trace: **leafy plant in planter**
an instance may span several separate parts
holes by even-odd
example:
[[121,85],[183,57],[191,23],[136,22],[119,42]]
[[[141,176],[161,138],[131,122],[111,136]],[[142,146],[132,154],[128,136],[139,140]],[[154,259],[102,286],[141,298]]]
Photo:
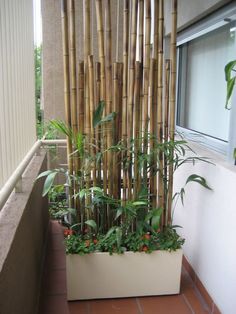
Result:
[[[81,167],[76,174],[70,175],[67,169],[57,169],[44,172],[38,177],[46,177],[43,193],[44,197],[53,187],[53,193],[62,193],[62,186],[67,195],[73,191],[72,197],[75,208],[64,207],[61,214],[68,216],[66,220],[68,228],[64,231],[66,248],[66,254],[73,255],[85,255],[92,253],[104,252],[110,255],[116,253],[120,254],[130,252],[147,253],[168,251],[173,252],[180,249],[184,241],[176,232],[177,226],[172,226],[172,219],[167,221],[167,211],[165,207],[153,207],[152,202],[153,195],[151,194],[144,170],[154,175],[161,175],[164,191],[164,199],[163,204],[167,207],[168,199],[168,183],[169,179],[168,168],[171,163],[175,171],[186,163],[209,162],[206,158],[198,157],[183,139],[159,143],[155,136],[147,134],[136,139],[132,139],[129,146],[125,146],[121,142],[95,154],[90,154],[89,149],[92,144],[88,142],[84,136],[74,134],[72,130],[61,121],[52,121],[53,126],[70,137],[73,144],[74,150],[72,157],[79,152],[83,159],[80,163]],[[127,168],[133,165],[136,159],[139,175],[140,187],[135,198],[129,199],[116,198],[104,191],[103,185],[87,187],[86,175],[91,171],[95,162],[103,157],[105,153],[110,150],[126,158],[118,162],[125,164]],[[211,189],[204,178],[193,173],[186,180],[186,185],[194,181],[207,189]],[[137,140],[142,147],[144,141],[152,144],[152,148],[145,153],[134,148]],[[63,174],[66,182],[57,188],[53,184],[55,177],[59,174]],[[176,200],[180,199],[183,203],[185,191],[184,187],[172,197]],[[160,151],[165,155],[165,165],[160,174],[159,162]],[[176,265],[181,264],[181,254]],[[163,220],[168,222],[163,225]],[[99,295],[94,297],[105,297]],[[94,117],[98,115],[96,111]],[[87,298],[85,295],[80,297]],[[72,298],[81,298],[77,296]]]
[[[164,0],[156,1],[154,14],[151,14],[151,1],[124,1],[123,63],[117,62],[112,64],[111,35],[111,12],[110,1],[95,0],[97,25],[99,62],[95,64],[91,54],[90,29],[90,1],[84,1],[84,60],[80,62],[76,76],[75,29],[75,19],[74,0],[67,1],[62,0],[62,27],[66,123],[54,120],[53,125],[68,137],[67,151],[68,169],[57,169],[42,173],[39,177],[46,177],[43,193],[44,197],[52,187],[56,176],[61,173],[65,179],[64,187],[68,198],[68,219],[70,226],[65,232],[67,256],[68,299],[79,299],[179,293],[183,240],[177,235],[176,226],[172,226],[172,201],[173,173],[184,164],[209,160],[196,156],[182,138],[176,140],[174,136],[175,97],[176,91],[176,52],[177,0],[172,0],[171,60],[166,60],[164,65],[163,47],[164,43]],[[186,179],[186,185],[195,182],[209,189],[205,179],[199,175],[193,174]],[[153,48],[151,53],[151,17],[155,23]],[[105,5],[106,19],[106,39],[104,37],[102,5]],[[143,41],[144,26],[141,19],[137,18],[138,12],[145,15],[145,45]],[[183,200],[185,191],[184,186],[173,198]],[[137,42],[137,29],[139,29],[139,49]],[[140,60],[136,61],[137,49]],[[163,72],[165,67],[165,83]]]

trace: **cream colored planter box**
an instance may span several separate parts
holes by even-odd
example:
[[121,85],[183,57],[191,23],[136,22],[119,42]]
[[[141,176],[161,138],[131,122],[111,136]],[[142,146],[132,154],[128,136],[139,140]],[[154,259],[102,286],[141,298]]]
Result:
[[180,283],[182,259],[182,248],[174,252],[160,251],[153,252],[150,254],[142,253],[127,252],[121,255],[115,254],[111,256],[107,253],[94,253],[82,256],[74,255],[66,255],[67,283],[67,296],[68,300],[83,300],[88,299],[111,298],[142,296],[157,295],[178,294],[180,290]]

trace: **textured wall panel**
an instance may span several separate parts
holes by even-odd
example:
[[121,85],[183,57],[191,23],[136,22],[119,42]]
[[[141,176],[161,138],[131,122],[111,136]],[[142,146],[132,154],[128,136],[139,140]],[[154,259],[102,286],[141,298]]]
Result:
[[35,118],[34,87],[34,63],[33,22],[33,0],[0,0],[0,189],[32,146],[36,139]]

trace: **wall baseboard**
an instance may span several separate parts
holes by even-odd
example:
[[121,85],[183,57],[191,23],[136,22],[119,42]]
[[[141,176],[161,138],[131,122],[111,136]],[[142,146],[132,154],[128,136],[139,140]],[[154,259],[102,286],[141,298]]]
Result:
[[211,296],[210,296],[208,292],[199,278],[192,267],[184,255],[183,258],[183,265],[185,269],[193,281],[195,285],[204,299],[206,303],[210,309],[210,313],[213,314],[222,314],[215,303]]

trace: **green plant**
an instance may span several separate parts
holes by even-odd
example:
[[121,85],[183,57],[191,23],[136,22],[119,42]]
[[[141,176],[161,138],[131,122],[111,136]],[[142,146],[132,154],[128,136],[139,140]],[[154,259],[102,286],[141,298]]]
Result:
[[226,109],[230,109],[229,106],[229,102],[231,98],[235,84],[236,80],[236,70],[235,68],[236,64],[236,60],[232,60],[234,61],[230,61],[225,67],[225,79],[227,83],[227,88],[226,103],[225,107]]
[[[59,190],[67,194],[72,201],[64,204],[68,206],[57,211],[57,215],[68,216],[66,238],[67,252],[83,254],[98,250],[111,253],[121,253],[127,250],[150,252],[157,249],[170,250],[175,250],[180,247],[183,241],[176,232],[171,220],[167,220],[167,209],[169,202],[169,167],[172,166],[174,172],[186,163],[211,162],[206,158],[197,156],[184,139],[163,141],[160,143],[157,137],[147,132],[125,142],[121,140],[108,147],[104,147],[102,142],[98,143],[92,137],[88,138],[79,132],[76,133],[62,121],[53,120],[51,125],[70,139],[73,152],[70,157],[80,165],[77,172],[71,173],[66,169],[56,169],[43,172],[39,177],[46,177],[43,190],[43,197],[49,193],[58,193],[53,185],[57,174],[63,175],[65,179]],[[114,154],[124,170],[128,171],[134,167],[138,169],[134,184],[135,193],[129,198],[123,199],[121,195],[117,197],[109,194],[107,189],[104,189],[102,180],[96,185],[90,181],[91,175],[95,167],[100,164],[108,152]],[[153,200],[157,195],[150,193],[148,178],[159,176],[163,185],[163,205],[155,206]],[[185,186],[173,196],[175,202],[180,198],[183,203],[186,185],[193,181],[205,188],[210,189],[205,179],[197,174],[192,174],[186,180]],[[103,106],[102,102],[95,112],[93,121],[94,127],[113,122],[115,113],[102,118]],[[150,147],[146,150],[142,149],[146,142]],[[163,166],[160,167],[162,157],[164,161]]]

